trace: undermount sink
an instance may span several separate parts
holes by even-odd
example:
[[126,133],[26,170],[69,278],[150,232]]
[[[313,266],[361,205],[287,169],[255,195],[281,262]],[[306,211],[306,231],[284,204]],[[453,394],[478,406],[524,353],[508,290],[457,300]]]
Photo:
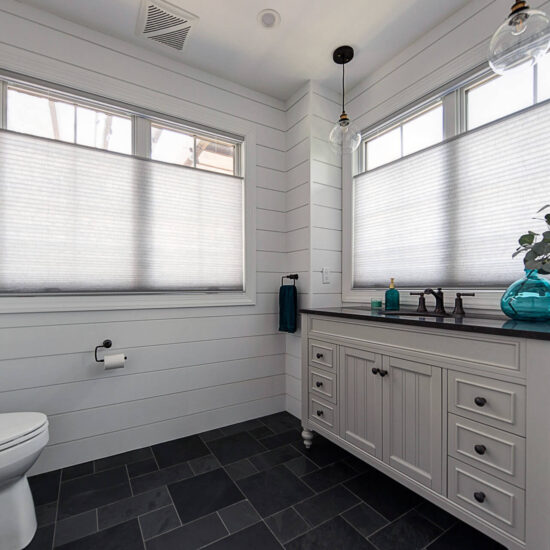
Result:
[[426,312],[422,313],[418,312],[408,311],[401,311],[383,311],[382,313],[387,316],[401,316],[424,317],[447,318],[453,317],[453,315],[447,313],[441,314],[442,313]]

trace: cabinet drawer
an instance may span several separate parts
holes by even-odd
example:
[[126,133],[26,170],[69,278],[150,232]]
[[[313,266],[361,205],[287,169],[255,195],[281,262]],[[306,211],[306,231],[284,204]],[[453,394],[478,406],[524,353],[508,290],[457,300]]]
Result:
[[310,392],[334,404],[337,402],[337,387],[335,373],[328,373],[328,372],[310,368],[309,373],[309,384]]
[[324,342],[309,339],[309,364],[312,366],[318,366],[330,369],[335,369],[336,345]]
[[524,491],[477,469],[449,457],[449,472],[448,495],[449,499],[478,516],[488,521],[494,525],[522,540],[525,536],[525,495]]
[[525,387],[515,384],[473,375],[449,371],[449,396],[448,400],[450,412],[520,435],[525,435]]
[[524,438],[457,416],[449,415],[448,435],[449,439],[449,454],[454,457],[493,475],[520,487],[525,488],[525,465],[526,451]]
[[311,421],[335,433],[338,433],[338,417],[337,410],[334,406],[320,400],[315,397],[310,397],[309,416]]

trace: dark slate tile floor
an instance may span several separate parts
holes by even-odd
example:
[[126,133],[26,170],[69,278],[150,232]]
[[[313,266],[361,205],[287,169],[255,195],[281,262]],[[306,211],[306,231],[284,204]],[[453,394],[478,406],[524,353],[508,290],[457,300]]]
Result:
[[196,550],[200,548],[211,550],[333,550],[337,549],[370,550],[503,550],[501,546],[323,438],[316,435],[312,449],[306,450],[301,442],[299,421],[287,412],[272,415],[33,477],[29,480],[35,501],[39,528],[27,550]]

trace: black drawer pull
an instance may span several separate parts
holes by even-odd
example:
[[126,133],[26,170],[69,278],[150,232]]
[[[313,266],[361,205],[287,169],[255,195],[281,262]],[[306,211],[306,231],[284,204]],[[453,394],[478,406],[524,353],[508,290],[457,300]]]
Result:
[[475,452],[480,455],[484,455],[486,452],[486,446],[481,444],[476,444],[474,447]]
[[316,387],[319,388],[323,386],[323,382],[317,381],[316,383]]
[[388,371],[386,370],[380,370],[379,374],[381,375],[379,376],[385,377],[388,373]]
[[481,492],[475,492],[474,495],[475,500],[479,502],[479,503],[483,503],[485,501],[486,497],[485,493]]
[[380,369],[376,368],[372,368],[372,373],[376,375],[380,373]]
[[324,414],[322,410],[317,410],[316,413],[318,417],[324,416],[322,415]]
[[322,359],[324,356],[325,355],[321,353],[317,353],[316,356],[317,359]]
[[474,401],[477,406],[481,407],[485,406],[487,402],[486,398],[482,397],[475,397]]

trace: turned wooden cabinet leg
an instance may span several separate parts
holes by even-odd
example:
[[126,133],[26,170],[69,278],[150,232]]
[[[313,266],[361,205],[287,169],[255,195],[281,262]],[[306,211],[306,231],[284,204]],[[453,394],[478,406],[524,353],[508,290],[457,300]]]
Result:
[[302,435],[306,449],[308,449],[312,446],[312,442],[314,435],[312,431],[304,428],[301,435]]

